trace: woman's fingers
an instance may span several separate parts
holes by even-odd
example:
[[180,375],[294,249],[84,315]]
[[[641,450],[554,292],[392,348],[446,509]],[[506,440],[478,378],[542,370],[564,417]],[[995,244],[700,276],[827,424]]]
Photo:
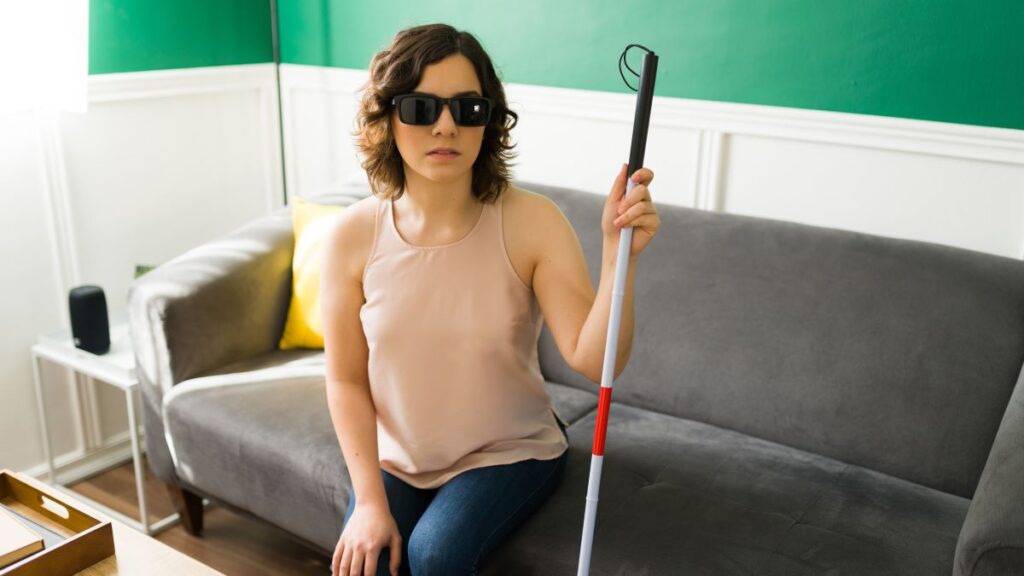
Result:
[[650,206],[649,198],[647,196],[647,189],[643,186],[638,186],[629,192],[627,197],[622,200],[617,208],[618,220],[630,213],[636,214],[638,209],[641,212],[646,211]]
[[631,206],[629,210],[615,218],[614,224],[619,228],[628,227],[628,225],[632,225],[632,227],[636,227],[638,219],[648,214],[652,214],[654,210],[648,210],[649,205],[645,202],[642,202]]
[[401,562],[402,547],[401,544],[401,536],[396,532],[391,539],[390,552],[390,566],[389,566],[392,576],[397,576],[400,568]]
[[[646,194],[647,187],[653,179],[654,175],[650,169],[643,167],[637,170],[627,179],[626,173],[628,166],[624,163],[620,168],[620,170],[609,192],[608,197],[610,201],[621,204],[634,197],[638,188],[642,188]],[[628,182],[633,182],[632,189],[629,189]]]
[[334,576],[348,576],[351,557],[350,547],[342,545],[342,548],[338,563],[334,572]]
[[646,185],[642,185],[638,184],[631,189],[627,191],[626,195],[619,202],[617,208],[617,212],[621,214],[630,207],[642,201],[649,199],[649,191]]
[[644,214],[632,220],[616,224],[616,229],[620,230],[628,226],[635,229],[633,230],[649,228],[653,228],[656,222],[654,214]]
[[365,556],[365,568],[363,574],[365,576],[375,576],[376,572],[376,565],[378,561],[379,553],[377,552],[371,552]]
[[649,185],[652,180],[654,176],[653,171],[645,167],[641,167],[633,173],[630,177],[638,184]]
[[364,555],[357,549],[353,551],[351,558],[351,566],[346,576],[363,576]]
[[620,170],[615,179],[609,192],[608,199],[609,202],[618,202],[622,199],[626,186],[627,178],[626,174],[627,166],[624,162],[620,168]]

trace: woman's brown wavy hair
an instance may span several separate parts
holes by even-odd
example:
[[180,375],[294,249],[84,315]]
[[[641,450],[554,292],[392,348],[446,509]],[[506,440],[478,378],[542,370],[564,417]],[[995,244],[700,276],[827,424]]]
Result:
[[468,32],[457,30],[449,25],[437,23],[410,27],[397,33],[388,47],[374,55],[369,65],[369,80],[358,90],[363,92],[356,118],[357,130],[353,132],[357,147],[364,157],[361,165],[367,173],[371,189],[375,195],[394,200],[401,197],[406,182],[403,163],[390,126],[391,101],[394,96],[413,91],[420,81],[424,67],[454,54],[461,54],[471,61],[481,85],[484,97],[492,99],[494,106],[491,118],[485,129],[480,152],[472,168],[472,194],[479,200],[490,203],[498,198],[510,181],[509,161],[516,156],[509,132],[518,123],[518,115],[508,107],[503,87],[490,58],[476,38]]

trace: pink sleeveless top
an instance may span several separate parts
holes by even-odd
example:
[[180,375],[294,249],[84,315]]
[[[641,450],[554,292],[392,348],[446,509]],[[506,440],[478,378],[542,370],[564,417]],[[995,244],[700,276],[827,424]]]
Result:
[[463,471],[479,467],[512,463],[532,458],[546,460],[560,456],[569,446],[556,420],[539,366],[537,346],[543,320],[533,291],[516,275],[505,249],[502,222],[502,196],[493,204],[486,204],[474,228],[459,241],[439,246],[415,246],[402,238],[395,225],[392,201],[378,199],[374,242],[362,277],[365,302],[359,311],[368,347],[368,377],[377,416],[378,448],[381,468],[417,488],[436,488]]

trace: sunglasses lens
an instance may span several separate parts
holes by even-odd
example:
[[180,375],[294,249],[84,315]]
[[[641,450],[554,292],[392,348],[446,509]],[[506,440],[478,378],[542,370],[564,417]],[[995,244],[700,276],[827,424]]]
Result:
[[458,123],[465,126],[482,126],[487,124],[490,116],[490,107],[488,101],[481,98],[466,97],[455,100],[457,112],[455,115]]
[[431,98],[418,96],[414,96],[401,99],[399,111],[401,121],[408,124],[419,125],[428,125],[433,123],[437,118],[439,109],[438,102]]
[[[399,99],[399,118],[404,123],[414,125],[431,125],[438,119],[443,103],[438,99],[427,96],[411,95]],[[491,105],[486,99],[477,97],[463,97],[454,99],[450,103],[450,108],[453,118],[457,124],[465,126],[485,126],[489,120],[491,115]]]

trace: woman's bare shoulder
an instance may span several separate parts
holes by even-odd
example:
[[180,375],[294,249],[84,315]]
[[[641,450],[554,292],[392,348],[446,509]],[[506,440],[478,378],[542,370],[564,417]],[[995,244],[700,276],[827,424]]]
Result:
[[520,230],[527,230],[529,236],[539,240],[538,244],[544,245],[543,238],[538,237],[551,229],[551,225],[567,225],[568,221],[555,201],[543,194],[520,187],[510,185],[507,191],[508,195],[504,205],[508,214],[505,219],[507,225],[514,226]]
[[336,229],[333,235],[337,242],[345,246],[337,249],[344,249],[347,272],[355,278],[360,279],[372,246],[375,232],[377,211],[381,200],[372,194],[346,206],[339,214],[334,224]]
[[520,187],[510,185],[506,190],[503,208],[503,217],[507,251],[515,269],[525,284],[532,287],[532,278],[539,258],[551,241],[551,235],[555,233],[559,223],[563,226],[568,224],[556,203],[545,195]]
[[504,209],[514,217],[527,221],[534,220],[545,212],[551,209],[554,203],[551,199],[544,195],[521,187],[510,184],[505,192]]

